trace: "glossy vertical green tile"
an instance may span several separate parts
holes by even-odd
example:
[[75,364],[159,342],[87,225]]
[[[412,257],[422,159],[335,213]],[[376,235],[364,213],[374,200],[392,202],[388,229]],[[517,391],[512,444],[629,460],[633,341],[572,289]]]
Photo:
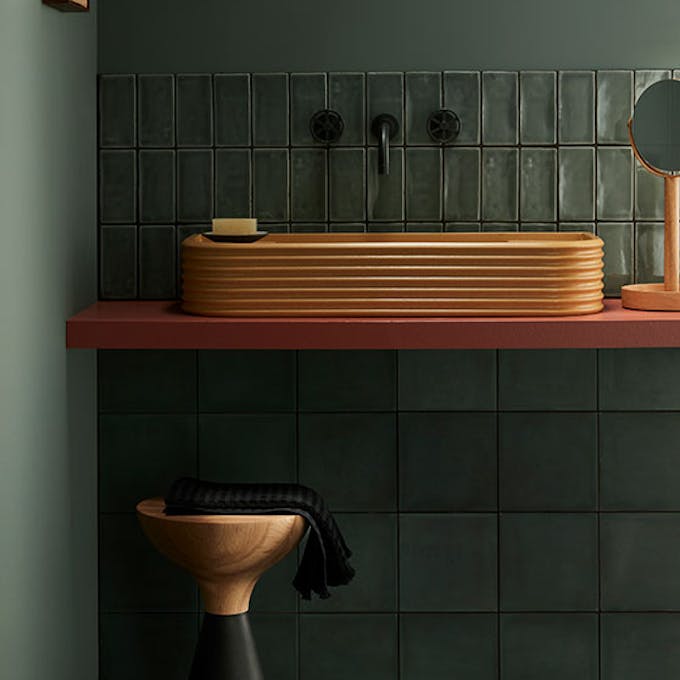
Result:
[[364,73],[347,73],[337,72],[328,74],[328,85],[329,107],[342,115],[344,123],[344,128],[340,143],[344,145],[364,145],[366,141],[366,77]]
[[633,218],[633,157],[632,150],[628,147],[617,147],[607,148],[599,147],[597,151],[597,218],[604,220],[629,220]]
[[481,95],[480,80],[480,73],[476,71],[449,71],[443,73],[444,107],[454,111],[458,116],[461,122],[461,129],[458,137],[450,143],[451,145],[480,144]]
[[554,144],[556,140],[556,73],[549,71],[521,71],[520,76],[520,144],[543,145]]
[[139,294],[142,299],[174,299],[176,295],[176,242],[175,227],[171,225],[144,225],[139,228]]
[[100,227],[100,285],[100,297],[104,299],[133,299],[137,297],[137,228],[133,225],[113,225]]
[[135,151],[129,150],[106,150],[100,152],[99,161],[99,204],[100,220],[105,223],[135,223],[137,219],[136,185],[137,181],[136,156]]
[[592,222],[560,222],[558,225],[558,230],[562,232],[582,232],[595,233],[595,224]]
[[406,220],[442,220],[441,194],[442,180],[442,153],[440,149],[407,148],[406,153]]
[[441,108],[442,89],[441,72],[410,72],[405,74],[405,110],[406,132],[406,144],[413,145],[437,145],[430,137],[427,131],[427,122],[430,115]]
[[326,223],[291,223],[290,228],[290,233],[322,233],[328,231]]
[[558,76],[558,89],[559,93],[558,110],[558,140],[560,144],[593,144],[595,140],[595,75],[593,71],[561,71]]
[[519,227],[518,223],[502,222],[500,223],[489,222],[481,224],[481,232],[492,232],[496,233],[515,232],[519,231]]
[[480,148],[445,148],[444,153],[444,219],[455,221],[480,220]]
[[646,283],[663,282],[664,274],[664,223],[636,223],[635,228],[635,259],[636,263],[635,282]]
[[176,186],[175,169],[176,163],[175,152],[170,150],[139,150],[139,218],[141,223],[174,223],[175,219]]
[[634,88],[635,103],[644,91],[653,84],[661,80],[670,79],[672,74],[670,70],[657,70],[644,69],[640,70],[636,70],[634,76]]
[[289,217],[289,164],[288,151],[281,149],[254,149],[253,154],[253,216],[261,220],[274,222],[287,221]]
[[635,215],[636,219],[650,220],[664,220],[664,182],[663,178],[653,175],[642,166],[639,161],[635,160]]
[[323,149],[298,149],[291,150],[291,220],[306,222],[325,221],[327,217],[327,151]]
[[444,230],[447,232],[456,232],[461,233],[476,232],[480,231],[480,222],[458,222],[456,223],[446,223]]
[[633,223],[627,222],[620,223],[597,223],[597,235],[604,241],[604,295],[612,297],[619,297],[621,293],[621,286],[633,283],[634,277],[634,237]]
[[215,154],[215,215],[219,217],[249,217],[252,213],[251,200],[252,186],[251,163],[251,151],[247,149],[216,149]]
[[177,155],[178,168],[177,173],[178,186],[177,195],[177,218],[179,222],[207,222],[213,218],[213,152],[209,150],[178,150]]
[[99,79],[99,139],[100,147],[107,148],[133,147],[136,143],[136,81],[134,75],[101,75]]
[[522,149],[520,157],[521,170],[520,193],[520,218],[525,221],[545,221],[555,220],[557,216],[556,196],[557,180],[557,154],[555,149],[537,149]]
[[254,146],[287,146],[289,141],[289,90],[288,75],[284,73],[276,73],[272,74],[256,74],[252,75],[253,142]]
[[439,222],[419,223],[410,222],[405,224],[405,231],[413,233],[429,233],[442,232],[443,230],[443,224]]
[[198,147],[211,146],[213,142],[213,112],[212,75],[178,75],[176,80],[177,88],[177,147]]
[[514,72],[504,72],[484,71],[482,75],[482,140],[484,145],[515,145],[518,141],[518,74]]
[[329,225],[329,232],[334,233],[359,233],[366,232],[366,223],[333,223]]
[[376,149],[370,148],[368,152],[367,174],[368,208],[368,221],[381,221],[392,222],[404,220],[404,150],[399,148],[392,148],[390,152],[390,172],[388,176],[378,174],[378,153]]
[[519,226],[519,230],[525,232],[553,232],[557,231],[557,223],[521,223]]
[[628,70],[602,70],[597,72],[597,143],[602,144],[626,144],[628,140],[628,134],[627,123],[632,113],[633,99],[633,72]]
[[138,134],[140,147],[173,147],[175,142],[175,80],[173,75],[141,75],[137,76],[138,92]]
[[516,221],[518,217],[518,149],[491,149],[485,148],[482,152],[482,219],[486,221]]
[[329,215],[331,221],[341,221],[350,222],[354,220],[361,221],[366,219],[366,154],[364,149],[329,149]]
[[559,166],[558,181],[558,191],[559,219],[568,221],[581,220],[589,221],[595,219],[595,153],[593,148],[582,147],[578,148],[563,148],[559,148],[558,161]]
[[404,143],[404,121],[403,117],[404,101],[404,77],[402,73],[388,72],[372,72],[367,74],[367,105],[368,117],[366,121],[367,127],[367,140],[369,145],[377,145],[377,140],[371,129],[372,123],[375,117],[385,113],[393,115],[399,124],[399,131],[391,141],[392,144],[399,145]]
[[327,94],[326,73],[295,73],[290,75],[290,88],[291,144],[299,146],[312,146],[320,144],[311,137],[310,122],[313,115],[318,111],[327,108]]
[[215,74],[214,80],[215,130],[215,142],[217,146],[248,146],[251,141],[251,109],[250,76],[246,74]]

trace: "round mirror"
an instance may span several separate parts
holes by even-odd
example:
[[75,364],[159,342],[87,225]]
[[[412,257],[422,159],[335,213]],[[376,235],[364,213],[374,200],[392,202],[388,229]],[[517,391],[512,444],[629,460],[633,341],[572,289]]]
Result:
[[653,84],[641,95],[635,107],[631,125],[632,141],[638,156],[652,170],[665,175],[673,175],[680,172],[680,80],[664,80]]

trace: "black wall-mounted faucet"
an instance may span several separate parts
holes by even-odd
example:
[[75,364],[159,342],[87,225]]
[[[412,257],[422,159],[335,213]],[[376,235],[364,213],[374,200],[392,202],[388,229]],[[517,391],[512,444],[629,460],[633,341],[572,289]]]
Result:
[[373,133],[378,139],[379,148],[378,151],[378,173],[381,175],[389,175],[390,142],[397,134],[399,130],[399,124],[396,118],[390,114],[380,114],[373,120],[371,129]]

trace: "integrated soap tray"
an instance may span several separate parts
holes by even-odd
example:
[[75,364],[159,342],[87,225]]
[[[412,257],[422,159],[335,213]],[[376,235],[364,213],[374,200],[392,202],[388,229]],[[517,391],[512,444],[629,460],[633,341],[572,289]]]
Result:
[[204,233],[191,236],[182,243],[183,310],[191,314],[232,317],[342,316],[346,317],[523,316],[556,316],[592,314],[603,310],[603,240],[587,232],[502,233],[436,233],[268,234],[250,242],[218,241]]

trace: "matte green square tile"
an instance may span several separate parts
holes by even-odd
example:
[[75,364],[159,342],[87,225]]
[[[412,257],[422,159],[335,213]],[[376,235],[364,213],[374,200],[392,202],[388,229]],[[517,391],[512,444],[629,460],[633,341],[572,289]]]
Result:
[[595,510],[597,489],[597,418],[595,413],[501,413],[500,418],[499,462],[500,468],[500,506],[502,510]]
[[670,79],[672,75],[670,70],[654,70],[645,69],[635,71],[634,77],[635,83],[635,103],[639,99],[640,95],[651,85],[661,80]]
[[564,513],[532,514],[515,513],[500,515],[500,580],[501,608],[505,611],[595,611],[598,607],[597,515],[593,513],[568,514]]
[[133,225],[110,225],[101,227],[99,244],[100,252],[100,298],[105,299],[133,299],[137,297],[137,228]]
[[109,412],[126,413],[191,413],[196,411],[196,356],[193,351],[171,350],[107,350],[98,352],[99,411],[103,413]]
[[325,149],[292,149],[291,154],[291,173],[292,177],[291,196],[291,221],[325,221],[327,217],[327,153]]
[[453,221],[474,221],[480,219],[480,148],[445,148],[444,153],[444,218]]
[[397,673],[398,663],[398,635],[396,615],[386,614],[306,614],[300,618],[300,680],[346,680],[349,675],[357,680],[393,680]]
[[499,395],[500,409],[513,411],[530,410],[546,411],[595,410],[597,403],[596,374],[596,350],[568,350],[501,350],[499,356]]
[[100,676],[103,680],[186,680],[189,674],[198,635],[197,615],[192,613],[132,613],[128,614],[101,614],[100,619],[100,644],[99,648]]
[[101,415],[99,421],[99,494],[100,512],[134,512],[137,503],[146,498],[165,495],[176,478],[184,476],[195,476],[197,471],[196,440],[196,420],[194,415]]
[[633,218],[633,157],[632,150],[628,147],[616,147],[606,148],[602,147],[597,149],[597,218],[605,220],[629,220]]
[[404,149],[390,148],[390,175],[378,175],[378,154],[376,149],[370,148],[368,152],[367,178],[368,186],[368,220],[373,221],[381,221],[392,222],[404,219]]
[[442,108],[441,102],[442,88],[441,72],[410,72],[405,74],[405,104],[406,126],[406,144],[413,145],[432,145],[436,144],[430,137],[427,131],[427,124],[429,116],[434,112]]
[[327,108],[327,96],[326,73],[295,73],[290,75],[291,137],[291,144],[298,146],[311,146],[320,144],[312,137],[310,130],[310,121],[316,112]]
[[455,614],[433,613],[429,614],[403,614],[400,618],[400,677],[404,680],[449,680],[453,678],[464,678],[468,680],[498,680],[497,617],[493,614]]
[[213,154],[212,150],[179,150],[177,154],[178,166],[177,217],[178,221],[186,223],[208,221],[214,216],[213,203]]
[[667,611],[680,609],[680,582],[677,577],[680,569],[680,515],[675,513],[639,513],[635,514],[603,514],[601,518],[601,604],[603,610],[616,611]]
[[296,356],[294,351],[278,350],[232,350],[226,351],[208,350],[198,352],[198,378],[199,382],[198,407],[201,412],[250,412],[295,411],[295,402]]
[[484,145],[515,145],[518,141],[518,72],[484,71],[482,75],[482,140]]
[[493,514],[405,514],[400,516],[399,554],[400,558],[400,608],[402,612],[495,611],[497,606],[497,516]]
[[268,569],[259,579],[251,596],[250,607],[250,612],[282,612],[297,613],[299,597],[292,584],[297,570],[297,550],[294,550],[282,560]]
[[607,223],[600,222],[597,226],[597,235],[604,241],[604,294],[609,297],[620,297],[621,286],[633,283],[634,277],[634,234],[633,223],[629,222]]
[[134,147],[136,142],[136,108],[135,75],[100,75],[99,80],[99,138],[101,147]]
[[396,510],[397,483],[396,472],[397,463],[396,414],[338,414],[302,414],[299,421],[299,468],[300,482],[317,490],[323,496],[333,511],[383,511]]
[[175,152],[168,150],[141,150],[139,154],[139,202],[140,222],[145,223],[173,223],[175,219]]
[[672,348],[640,348],[636,349],[618,349],[600,350],[600,408],[604,410],[680,410],[680,350]]
[[253,74],[252,79],[253,135],[253,145],[258,146],[286,146],[289,142],[289,122],[288,118],[289,104],[289,88],[288,75],[284,73],[276,73],[272,74]]
[[171,225],[145,225],[139,228],[139,285],[140,297],[144,299],[175,299],[176,295],[176,240],[175,227]]
[[606,614],[602,616],[602,680],[638,680],[675,678],[680,676],[680,614]]
[[404,122],[403,118],[404,100],[404,73],[388,72],[367,73],[367,103],[368,117],[366,121],[367,127],[367,140],[369,145],[377,145],[377,139],[373,133],[371,128],[374,118],[385,113],[393,115],[399,124],[399,130],[390,143],[397,145],[404,144]]
[[228,415],[204,414],[199,417],[199,473],[201,477],[214,481],[234,483],[277,483],[293,482],[297,481],[296,460],[296,423],[294,414],[254,414]]
[[635,255],[636,267],[635,278],[636,282],[645,283],[663,282],[664,276],[664,223],[636,223],[635,228]]
[[253,182],[254,186],[253,201],[253,216],[262,220],[276,222],[289,220],[289,153],[283,149],[254,149],[253,154]]
[[178,75],[176,80],[177,86],[177,147],[198,147],[211,146],[213,142],[213,109],[212,76],[207,74],[200,75]]
[[100,220],[105,223],[135,223],[137,219],[137,203],[136,198],[137,188],[136,155],[134,150],[111,150],[100,152],[99,164],[99,200]]
[[601,144],[628,144],[628,133],[627,124],[632,112],[633,102],[633,72],[629,70],[599,70],[597,74],[597,141]]
[[599,675],[598,646],[598,619],[596,614],[506,614],[501,616],[501,680],[598,680]]
[[497,506],[496,471],[496,415],[489,413],[401,413],[399,417],[399,451],[400,507],[401,511],[446,511],[495,510]]
[[[680,472],[677,465],[677,443],[680,439],[680,420],[675,413],[603,413],[600,417],[601,501],[601,508],[608,510],[680,510]],[[666,364],[669,371],[664,376],[671,383],[670,365]]]
[[595,75],[593,71],[561,71],[558,76],[558,89],[559,93],[558,110],[558,140],[560,144],[592,144],[595,140]]
[[442,153],[440,149],[410,148],[406,150],[406,219],[416,221],[436,221],[442,219],[441,191],[442,183]]
[[521,150],[520,193],[521,198],[520,209],[520,216],[523,221],[549,221],[557,219],[556,191],[557,187],[557,154],[555,149],[545,149],[532,148]]
[[664,179],[654,175],[647,171],[636,159],[635,164],[636,181],[635,194],[635,215],[637,219],[658,220],[664,220]]
[[396,355],[391,351],[353,350],[341,351],[307,350],[299,352],[299,410],[304,411],[315,411],[319,412],[332,411],[385,411],[394,410],[396,405]]
[[455,222],[451,223],[446,223],[444,229],[447,232],[455,232],[462,233],[475,232],[479,232],[481,228],[479,222]]
[[581,220],[589,221],[595,219],[595,152],[593,148],[563,148],[559,148],[558,161],[559,166],[558,181],[558,191],[559,219],[568,221]]
[[551,71],[521,71],[520,76],[520,144],[554,144],[556,140],[556,73]]
[[399,409],[411,411],[446,410],[494,410],[496,401],[496,351],[486,350],[403,350],[398,353],[399,369]]
[[324,600],[302,601],[303,612],[394,612],[397,608],[397,516],[392,514],[349,514],[335,513],[340,528],[353,554],[350,562],[356,571],[356,576],[348,585],[332,588],[331,598]]
[[298,623],[295,615],[277,614],[254,614],[250,617],[251,627],[255,639],[264,677],[274,680],[298,680]]
[[138,134],[140,147],[173,147],[175,140],[175,82],[173,74],[165,75],[141,75],[137,76],[138,118]]
[[518,219],[518,149],[491,149],[485,148],[482,152],[482,219],[486,221],[514,221]]
[[191,576],[173,564],[157,551],[143,533],[134,514],[124,515],[104,515],[100,517],[99,576],[100,612],[116,612],[168,611],[179,612],[191,612],[197,609],[197,588]]
[[366,77],[364,73],[347,73],[338,72],[328,74],[328,85],[329,107],[333,110],[341,113],[344,123],[344,128],[341,140],[342,145],[364,145],[366,138]]
[[250,146],[251,137],[250,75],[246,74],[215,74],[214,79],[215,133],[215,142],[217,146]]
[[443,73],[444,107],[454,111],[458,116],[461,122],[461,129],[458,137],[450,144],[480,144],[480,138],[481,98],[480,75],[479,71],[449,71]]
[[330,220],[348,222],[366,220],[366,153],[364,149],[330,149],[329,154],[329,206]]
[[595,233],[595,224],[592,222],[560,222],[558,225],[558,230],[561,232],[580,232]]
[[252,185],[251,162],[251,151],[247,149],[218,149],[215,153],[215,215],[221,217],[249,217],[252,213],[251,201]]

